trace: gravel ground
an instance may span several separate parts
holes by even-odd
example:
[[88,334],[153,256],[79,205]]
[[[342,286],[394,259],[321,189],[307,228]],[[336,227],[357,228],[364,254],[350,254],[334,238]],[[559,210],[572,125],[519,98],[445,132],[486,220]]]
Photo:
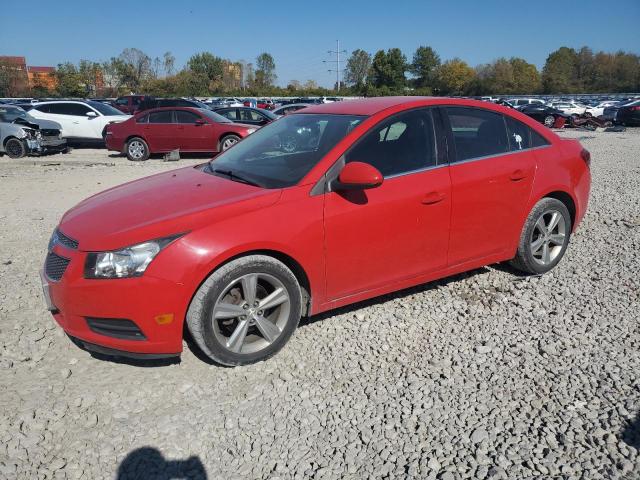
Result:
[[0,478],[190,478],[194,479],[277,478],[566,479],[640,479],[640,130],[622,133],[562,132],[566,136],[580,137],[592,154],[593,189],[589,211],[560,265],[546,276],[524,278],[502,266],[492,266],[306,320],[286,348],[269,362],[229,370],[206,363],[187,347],[179,363],[124,363],[95,358],[71,344],[44,309],[37,272],[44,257],[48,238],[63,212],[84,197],[115,184],[178,166],[156,160],[137,165],[99,150],[77,150],[70,155],[18,161],[0,159],[0,461]]

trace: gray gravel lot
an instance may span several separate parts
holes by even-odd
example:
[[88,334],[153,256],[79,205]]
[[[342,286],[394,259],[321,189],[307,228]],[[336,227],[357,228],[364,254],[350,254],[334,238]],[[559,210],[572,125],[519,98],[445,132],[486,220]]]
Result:
[[0,478],[210,478],[279,478],[574,479],[639,479],[640,472],[640,130],[619,133],[562,131],[565,136],[580,137],[592,154],[593,189],[589,211],[559,267],[543,277],[520,277],[504,266],[493,266],[377,299],[303,322],[287,347],[269,362],[233,369],[207,364],[186,347],[180,363],[135,365],[94,358],[68,341],[43,306],[38,275],[50,233],[64,211],[86,196],[115,184],[200,160],[164,163],[156,159],[137,165],[99,150],[76,150],[70,155],[18,161],[0,160]]

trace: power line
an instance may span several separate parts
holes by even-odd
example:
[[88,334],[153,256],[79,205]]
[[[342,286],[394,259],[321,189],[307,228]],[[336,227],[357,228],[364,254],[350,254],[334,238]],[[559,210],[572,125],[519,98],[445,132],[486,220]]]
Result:
[[328,53],[337,55],[335,60],[324,60],[323,63],[335,63],[335,69],[330,69],[327,71],[336,73],[336,83],[337,91],[339,91],[341,82],[340,80],[340,76],[343,70],[340,67],[340,53],[346,54],[348,52],[345,50],[340,50],[340,41],[336,39],[336,50],[329,50]]

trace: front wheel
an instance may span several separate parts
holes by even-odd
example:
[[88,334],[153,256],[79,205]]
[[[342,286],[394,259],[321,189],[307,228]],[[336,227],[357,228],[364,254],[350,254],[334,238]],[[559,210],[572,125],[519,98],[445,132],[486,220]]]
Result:
[[134,137],[129,140],[126,145],[126,154],[128,159],[132,161],[144,161],[149,158],[150,154],[149,148],[147,144],[143,139],[138,137]]
[[262,255],[249,255],[232,261],[212,273],[196,292],[187,314],[187,325],[196,343],[205,354],[215,362],[229,366],[245,365],[268,359],[283,347],[297,328],[302,313],[302,295],[300,286],[295,276],[288,267],[274,258]]
[[571,227],[571,218],[568,210],[564,203],[554,198],[543,198],[532,209],[525,222],[521,235],[516,256],[511,261],[512,266],[524,272],[532,274],[542,274],[547,272],[557,265],[565,253],[569,242]]
[[21,140],[16,138],[10,138],[5,145],[5,151],[9,157],[13,159],[17,159],[25,157],[27,153],[26,147],[25,143]]
[[220,142],[220,151],[225,151],[230,148],[241,140],[240,136],[234,135],[226,135]]
[[546,127],[551,128],[555,123],[555,117],[552,115],[547,115],[546,117],[545,115],[543,122]]

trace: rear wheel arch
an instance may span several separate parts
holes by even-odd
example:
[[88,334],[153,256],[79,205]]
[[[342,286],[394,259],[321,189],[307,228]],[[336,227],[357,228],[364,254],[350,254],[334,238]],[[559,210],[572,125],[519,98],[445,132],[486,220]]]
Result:
[[576,218],[576,205],[575,201],[571,195],[565,191],[560,190],[556,190],[545,194],[542,198],[548,197],[556,199],[562,202],[567,208],[570,214],[572,230],[574,226]]

